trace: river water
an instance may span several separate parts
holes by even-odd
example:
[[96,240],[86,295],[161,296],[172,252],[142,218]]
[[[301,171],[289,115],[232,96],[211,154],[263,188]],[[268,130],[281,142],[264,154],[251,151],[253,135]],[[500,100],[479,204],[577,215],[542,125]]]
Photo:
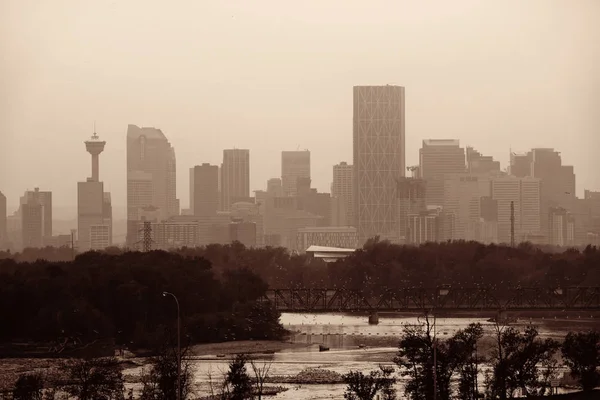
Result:
[[[271,362],[270,376],[295,375],[307,367],[322,368],[344,374],[351,370],[366,372],[377,369],[379,365],[393,365],[393,358],[397,350],[396,346],[404,325],[420,323],[420,319],[414,316],[387,314],[380,314],[379,325],[369,325],[367,315],[326,313],[318,314],[283,313],[280,320],[284,327],[292,332],[291,340],[296,343],[306,343],[310,346],[288,349],[261,357],[265,362]],[[275,399],[292,399],[296,400],[313,399],[342,399],[345,385],[280,385],[290,389],[277,395]],[[228,360],[219,358],[215,356],[193,361],[196,394],[200,396],[210,394],[210,376],[222,377],[228,367]],[[531,322],[537,326],[542,337],[562,338],[570,330],[579,330],[591,325],[594,321],[576,319],[560,324],[552,319],[519,321],[516,326],[524,326]],[[436,318],[436,334],[441,338],[450,336],[470,323],[477,322],[483,325],[485,334],[493,334],[493,324],[482,318]],[[319,352],[319,343],[330,347],[329,351]],[[398,384],[399,398],[403,398],[402,388],[403,384],[401,379]],[[125,373],[140,373],[138,368]],[[483,382],[482,375],[479,382]]]

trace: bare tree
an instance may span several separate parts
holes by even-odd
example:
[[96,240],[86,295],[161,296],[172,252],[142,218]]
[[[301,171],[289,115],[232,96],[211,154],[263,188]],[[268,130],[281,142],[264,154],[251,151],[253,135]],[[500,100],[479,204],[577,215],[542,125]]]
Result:
[[124,400],[124,382],[121,367],[116,359],[112,357],[111,358],[89,359],[75,359],[67,361],[62,367],[68,382],[61,388],[72,397],[75,397],[81,400],[89,400],[102,398],[107,399],[120,400]]
[[212,369],[210,366],[207,372],[207,378],[209,387],[210,397],[211,399],[228,400],[231,392],[229,384],[225,378],[227,373],[219,368],[218,371],[222,378],[219,382],[213,375]]
[[258,365],[254,360],[250,360],[251,367],[255,376],[255,396],[260,400],[262,399],[264,384],[269,375],[270,368],[271,370],[272,361],[263,361],[262,365]]

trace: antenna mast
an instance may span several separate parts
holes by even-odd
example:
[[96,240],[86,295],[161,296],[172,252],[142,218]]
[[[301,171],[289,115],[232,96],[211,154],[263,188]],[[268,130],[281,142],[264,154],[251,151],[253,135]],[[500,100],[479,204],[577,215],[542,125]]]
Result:
[[511,201],[511,214],[510,218],[511,226],[511,247],[514,247],[515,245],[515,236],[514,225],[515,221],[514,210],[514,201]]

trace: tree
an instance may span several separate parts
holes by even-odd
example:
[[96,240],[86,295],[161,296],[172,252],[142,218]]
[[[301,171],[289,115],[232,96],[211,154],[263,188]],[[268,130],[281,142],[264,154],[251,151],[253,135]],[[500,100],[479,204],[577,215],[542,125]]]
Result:
[[44,380],[41,374],[37,373],[33,373],[27,374],[20,375],[15,384],[13,391],[13,400],[42,400],[43,396]]
[[463,400],[472,400],[478,398],[477,378],[478,372],[478,361],[476,353],[477,343],[483,336],[483,329],[481,324],[471,324],[466,328],[455,333],[448,341],[448,351],[451,359],[450,363],[453,370],[457,370],[459,377],[458,386],[459,398]]
[[380,370],[372,371],[367,375],[357,371],[351,371],[343,375],[343,379],[347,386],[344,395],[345,400],[370,400],[374,399],[377,393],[381,392],[383,396],[383,400],[396,400],[396,392],[394,386],[396,380],[392,375],[394,371],[393,367],[380,366]]
[[533,326],[527,327],[523,333],[514,328],[500,325],[496,323],[496,345],[492,352],[491,363],[493,374],[487,378],[486,390],[488,398],[501,399],[513,398],[519,388],[524,396],[545,395],[550,389],[550,381],[556,374],[557,364],[554,355],[560,346],[554,339],[539,340],[537,329]]
[[254,395],[260,400],[262,399],[264,384],[268,378],[270,369],[273,362],[263,362],[262,366],[257,364],[254,360],[250,360],[251,367],[253,371],[255,378],[255,388]]
[[591,391],[600,384],[600,373],[597,371],[600,366],[600,334],[597,330],[587,332],[569,332],[564,341],[562,347],[562,354],[566,365],[570,368],[572,376],[578,380],[583,391]]
[[447,400],[451,398],[452,392],[451,381],[455,375],[459,374],[459,393],[462,399],[470,399],[474,397],[474,383],[477,372],[477,368],[473,355],[477,342],[483,335],[481,324],[471,324],[466,329],[458,331],[450,340],[443,341],[434,336],[435,323],[426,314],[422,324],[414,326],[405,326],[403,335],[399,344],[399,352],[393,361],[401,367],[401,374],[409,378],[404,391],[410,399],[417,400],[427,400],[434,399],[434,393],[441,400]]
[[243,354],[237,354],[233,360],[229,364],[229,369],[226,374],[224,382],[224,392],[228,394],[228,400],[244,400],[252,398],[252,381],[246,370],[246,364],[248,360],[247,356]]
[[[177,398],[177,364],[178,360],[177,353],[177,349],[166,344],[151,361],[149,369],[142,372],[142,389],[141,400],[172,400]],[[185,400],[189,398],[192,393],[192,384],[193,378],[188,355],[190,347],[184,346],[181,351],[181,371],[180,382],[181,388],[180,399]]]
[[124,382],[120,365],[115,358],[102,358],[100,359],[76,359],[68,361],[62,366],[64,372],[67,379],[66,383],[62,389],[71,396],[75,397],[79,400],[96,400],[100,399],[113,400],[124,400]]

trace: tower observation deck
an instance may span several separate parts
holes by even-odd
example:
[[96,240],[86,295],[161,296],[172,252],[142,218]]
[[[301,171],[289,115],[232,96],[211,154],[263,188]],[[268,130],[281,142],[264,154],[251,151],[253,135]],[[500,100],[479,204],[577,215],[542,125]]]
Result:
[[98,135],[94,132],[89,141],[85,141],[86,149],[92,156],[92,175],[91,180],[97,182],[99,181],[99,156],[104,149],[106,142],[104,141],[100,141]]

